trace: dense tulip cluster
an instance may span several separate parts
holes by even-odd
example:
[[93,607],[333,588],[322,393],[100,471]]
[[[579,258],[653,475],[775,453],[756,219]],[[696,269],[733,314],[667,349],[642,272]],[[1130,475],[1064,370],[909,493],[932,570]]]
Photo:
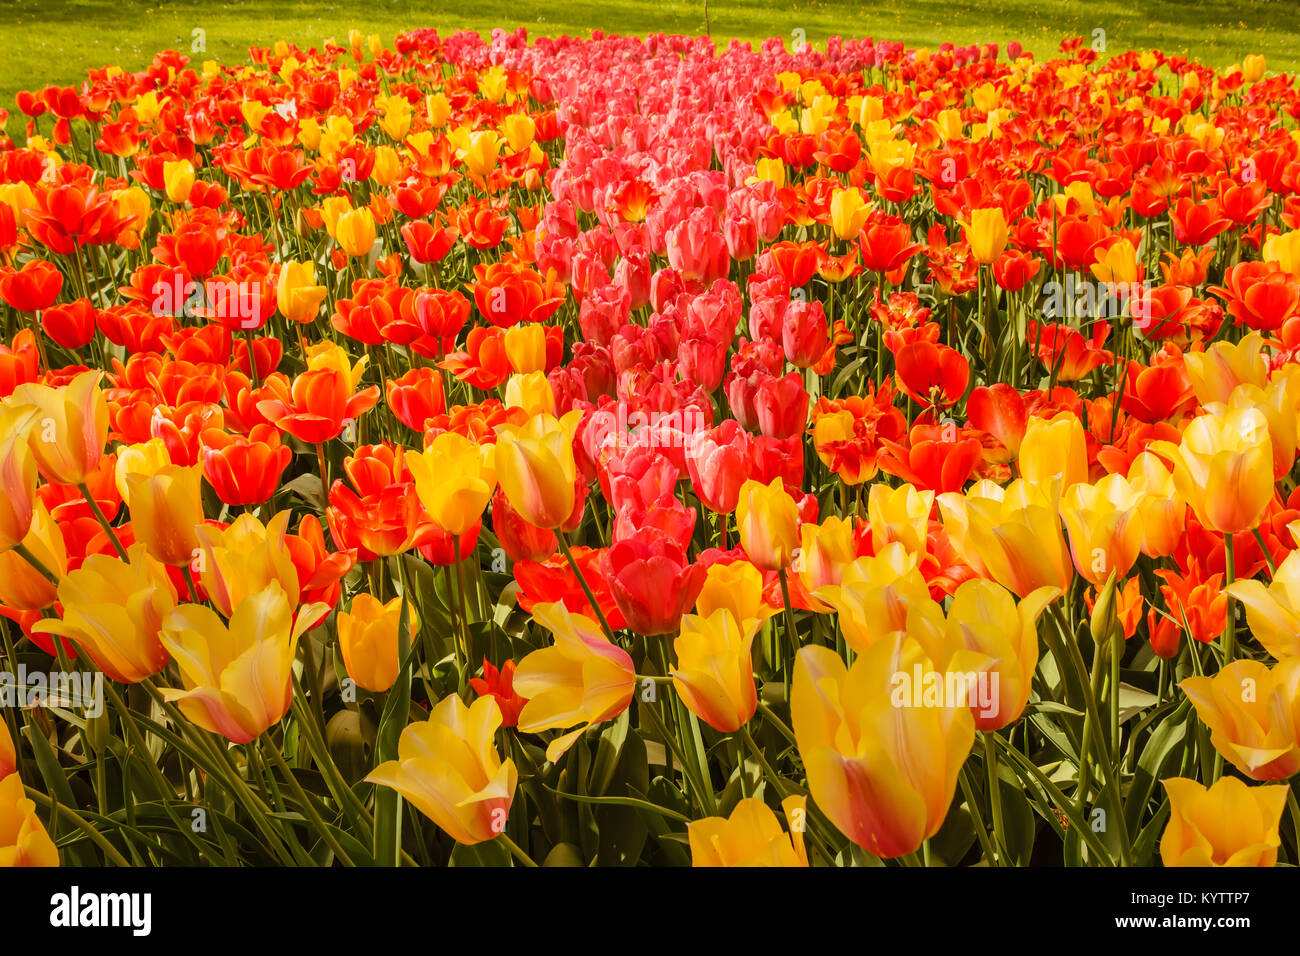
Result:
[[1160,51],[1100,58],[1076,38],[1051,62],[997,46],[927,50],[833,37],[824,51],[663,36],[544,40],[421,30],[304,50],[281,41],[233,67],[162,52],[145,71],[98,70],[77,86],[19,93],[26,142],[0,144],[0,595],[4,672],[29,676],[0,686],[0,865],[79,863],[863,865],[869,863],[1267,865],[1300,862],[1300,808],[1288,783],[1300,770],[1300,158],[1300,90],[1255,57],[1223,73]]

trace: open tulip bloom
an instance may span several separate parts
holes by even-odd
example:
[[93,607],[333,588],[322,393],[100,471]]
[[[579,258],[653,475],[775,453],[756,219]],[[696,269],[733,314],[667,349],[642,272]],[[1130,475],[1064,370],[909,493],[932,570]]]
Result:
[[1300,90],[1257,57],[1225,71],[1159,51],[1098,56],[1077,37],[1046,62],[1011,44],[913,50],[898,43],[833,37],[823,50],[668,36],[548,40],[419,30],[304,49],[280,40],[239,66],[160,52],[146,71],[95,70],[75,85],[18,93],[0,168],[0,866],[598,864],[685,866],[1263,866],[1300,864],[1293,782],[1300,769],[1300,137]]

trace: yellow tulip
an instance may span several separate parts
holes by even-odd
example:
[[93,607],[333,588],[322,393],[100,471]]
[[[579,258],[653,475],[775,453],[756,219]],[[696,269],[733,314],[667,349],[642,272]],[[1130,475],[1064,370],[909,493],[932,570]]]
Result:
[[440,91],[426,95],[425,101],[426,115],[432,128],[442,128],[446,125],[452,114],[453,110],[448,99],[445,94]]
[[329,610],[324,604],[304,604],[295,613],[283,588],[274,583],[243,600],[235,609],[227,626],[213,610],[198,604],[180,604],[164,620],[159,637],[178,665],[184,689],[163,688],[164,699],[176,702],[183,714],[202,728],[240,744],[250,742],[284,717],[290,706],[292,694],[291,674],[297,642],[311,624]]
[[311,262],[291,262],[281,264],[277,290],[277,310],[286,318],[297,323],[308,323],[314,320],[327,293],[325,286],[316,284],[314,266]]
[[978,482],[964,494],[946,493],[938,496],[944,527],[952,543],[965,562],[981,576],[1001,583],[1023,599],[1039,587],[1050,586],[1067,591],[1073,578],[1073,563],[1061,530],[1054,487],[1044,488],[1019,478],[1004,489],[988,480]]
[[27,438],[21,433],[10,433],[0,441],[0,551],[7,551],[22,541],[30,531],[38,479],[36,461],[32,454]]
[[1224,758],[1244,774],[1255,780],[1268,782],[1288,778],[1300,770],[1300,658],[1291,657],[1270,668],[1261,661],[1235,660],[1210,677],[1188,677],[1180,685],[1211,732],[1211,743]]
[[1277,262],[1283,271],[1300,276],[1300,228],[1283,233],[1270,236],[1265,240],[1262,257],[1265,262]]
[[555,410],[555,400],[552,388],[545,374],[539,370],[525,373],[516,373],[507,380],[504,392],[504,404],[508,407],[522,408],[529,416],[547,415],[552,417]]
[[836,190],[833,194],[830,203],[831,225],[834,232],[840,239],[849,240],[855,239],[861,232],[871,212],[871,205],[864,200],[860,190],[856,188]]
[[964,236],[971,249],[971,253],[978,263],[991,264],[999,258],[1005,249],[1010,235],[1010,230],[1003,211],[1000,207],[972,209],[970,223],[963,223]]
[[21,867],[57,867],[59,863],[58,850],[37,815],[35,802],[27,798],[22,782],[16,773],[12,773],[0,780],[0,868]]
[[455,535],[463,534],[477,523],[494,492],[497,481],[494,465],[495,445],[480,445],[455,432],[443,432],[427,444],[423,454],[412,452],[406,455],[406,461],[413,477],[418,497],[429,516],[443,531]]
[[878,552],[888,544],[897,541],[913,554],[924,555],[927,551],[929,517],[933,509],[934,491],[919,491],[909,483],[894,489],[882,483],[871,485],[868,497],[868,514],[874,548]]
[[859,653],[893,633],[906,630],[909,609],[933,603],[926,582],[917,567],[917,556],[898,543],[886,545],[877,555],[857,558],[845,569],[839,584],[817,588],[816,596],[835,608],[846,643]]
[[1142,492],[1135,491],[1124,475],[1110,474],[1094,485],[1082,481],[1071,486],[1061,498],[1060,512],[1068,531],[1071,550],[1078,573],[1094,585],[1102,585],[1112,573],[1119,579],[1126,577],[1138,555],[1142,539],[1141,510]]
[[252,514],[243,513],[224,530],[204,523],[196,529],[200,551],[191,564],[191,570],[197,572],[209,600],[228,619],[247,596],[261,591],[273,582],[281,587],[292,605],[300,599],[300,581],[285,540],[291,513],[286,510],[277,514],[265,525]]
[[1287,788],[1281,785],[1253,787],[1234,777],[1224,776],[1208,788],[1194,779],[1173,778],[1162,781],[1170,801],[1170,818],[1161,839],[1160,849],[1162,864],[1167,867],[1270,867],[1275,865],[1280,842],[1279,823],[1287,798]]
[[1171,470],[1154,453],[1142,452],[1131,463],[1127,477],[1133,490],[1141,494],[1138,504],[1138,522],[1141,528],[1141,552],[1150,557],[1163,557],[1172,554],[1181,539],[1185,525],[1186,502],[1178,495]]
[[381,145],[375,148],[373,165],[370,176],[378,185],[387,188],[396,183],[402,172],[403,166],[400,156],[392,146]]
[[1255,579],[1238,581],[1224,587],[1223,592],[1239,600],[1244,607],[1251,631],[1272,657],[1279,660],[1300,657],[1300,551],[1291,551],[1278,567],[1268,586]]
[[513,113],[506,116],[502,122],[502,129],[507,142],[512,150],[516,153],[527,148],[533,143],[535,135],[535,124],[531,117],[523,113]]
[[851,520],[832,515],[823,520],[820,524],[805,523],[800,528],[800,546],[792,566],[804,590],[807,602],[812,609],[823,613],[831,611],[832,607],[815,597],[819,588],[840,584],[846,569],[857,557],[857,552],[853,524]]
[[1060,412],[1050,420],[1034,417],[1029,419],[1019,450],[1018,462],[1021,478],[1046,488],[1055,480],[1059,494],[1067,491],[1072,484],[1088,481],[1089,471],[1085,433],[1080,421],[1072,412]]
[[709,616],[684,615],[673,645],[678,665],[671,670],[674,688],[688,709],[711,727],[723,733],[734,732],[751,719],[758,705],[751,663],[751,647],[760,622],[755,619],[740,621],[725,609],[718,609]]
[[368,255],[374,246],[376,239],[376,227],[373,215],[367,207],[342,213],[339,217],[335,229],[337,242],[345,253],[354,258]]
[[807,645],[796,656],[791,703],[793,729],[813,800],[837,828],[856,844],[879,857],[891,858],[912,852],[940,829],[951,805],[959,772],[974,742],[974,722],[968,706],[895,706],[896,675],[935,674],[935,667],[916,641],[901,633],[865,648],[850,669],[831,648]]
[[1258,526],[1269,503],[1275,494],[1272,444],[1266,416],[1255,407],[1228,409],[1221,415],[1203,414],[1185,426],[1180,445],[1165,441],[1152,442],[1148,449],[1172,461],[1174,480],[1179,494],[1188,502],[1205,528],[1227,534],[1252,530]]
[[63,607],[62,619],[45,619],[32,627],[38,633],[57,634],[71,639],[110,679],[123,683],[136,683],[161,671],[170,657],[158,636],[163,621],[175,606],[177,595],[162,563],[150,556],[144,543],[135,543],[128,550],[128,561],[102,554],[89,555],[80,568],[67,574],[58,585],[58,598]]
[[788,567],[800,542],[798,524],[798,512],[796,502],[785,489],[781,477],[776,477],[768,486],[750,478],[741,486],[736,512],[736,519],[741,545],[752,562],[761,570],[778,571]]
[[204,519],[201,496],[202,469],[200,465],[182,466],[168,464],[151,475],[129,474],[125,479],[129,494],[132,527],[137,540],[145,542],[152,556],[163,563],[178,567],[188,565],[198,555],[199,543],[196,528]]
[[15,772],[17,763],[16,750],[7,725],[4,721],[0,719],[0,781]]
[[108,436],[109,420],[107,401],[98,384],[103,372],[89,371],[77,374],[66,386],[54,387],[36,383],[19,384],[6,403],[16,412],[31,412],[33,416],[28,439],[39,470],[49,481],[71,485],[81,485],[96,471]]
[[763,621],[780,610],[763,600],[764,583],[762,573],[751,563],[744,560],[717,562],[708,566],[704,582],[696,601],[695,610],[698,615],[708,617],[720,609],[726,609],[738,621],[747,621],[753,619]]
[[738,802],[729,817],[708,817],[687,823],[689,845],[693,867],[808,867],[808,860],[804,840],[806,825],[806,797],[791,795],[781,802],[790,834],[783,831],[773,811],[761,800],[750,797]]
[[469,707],[454,693],[434,705],[426,721],[409,724],[400,734],[397,759],[380,764],[366,778],[367,782],[392,788],[459,843],[472,845],[496,838],[504,831],[517,782],[517,772],[513,760],[501,760],[492,740],[503,719],[495,697],[481,696]]
[[502,141],[494,130],[481,130],[470,133],[461,158],[472,176],[483,179],[497,167]]
[[195,171],[193,165],[186,159],[164,162],[163,172],[165,192],[169,200],[179,204],[187,201],[195,183]]
[[1264,387],[1268,381],[1267,361],[1262,351],[1264,338],[1257,332],[1251,332],[1235,344],[1227,340],[1218,341],[1203,352],[1187,352],[1183,357],[1188,378],[1201,404],[1218,401],[1226,401],[1237,386],[1244,383]]
[[381,114],[378,122],[380,127],[389,138],[396,141],[402,140],[406,136],[411,124],[414,110],[408,100],[398,94],[376,100],[375,105],[379,107]]
[[514,372],[519,373],[544,372],[546,368],[546,330],[544,326],[536,323],[523,323],[507,329],[504,334],[504,346],[507,358]]
[[[41,610],[53,604],[57,597],[56,586],[15,550],[0,551],[0,603],[19,610]],[[28,532],[22,541],[23,547],[55,577],[60,580],[67,572],[68,559],[63,535],[43,503],[38,499],[33,508],[32,521]]]
[[130,490],[127,480],[128,476],[135,474],[149,476],[172,463],[165,441],[161,437],[130,445],[120,446],[117,451],[117,459],[115,467],[115,484],[124,505],[130,508]]
[[558,419],[546,412],[535,414],[523,426],[504,426],[498,431],[496,457],[497,476],[507,500],[524,520],[540,528],[553,529],[565,523],[572,515],[576,502],[577,469],[573,451],[573,438],[581,413],[575,410]]
[[519,714],[518,730],[524,734],[580,726],[552,740],[547,746],[546,759],[554,764],[589,726],[618,717],[630,703],[635,687],[635,671],[631,657],[621,648],[609,642],[596,621],[584,615],[571,613],[560,602],[534,605],[532,618],[552,633],[556,644],[527,654],[517,667],[513,683],[515,692],[528,700]]
[[1039,662],[1038,618],[1044,609],[1063,592],[1053,587],[1039,587],[1017,605],[1010,592],[998,584],[977,579],[964,582],[956,591],[948,614],[947,625],[952,643],[986,655],[995,661],[989,673],[997,675],[996,683],[990,682],[997,692],[996,708],[984,713],[976,707],[974,713],[976,728],[986,731],[998,730],[1018,720],[1028,702],[1034,674]]
[[[367,592],[360,592],[353,598],[350,610],[337,615],[338,640],[347,673],[359,686],[376,694],[390,690],[400,671],[399,638],[401,599],[397,596],[385,604]],[[413,614],[408,613],[408,633],[413,639],[417,629]]]
[[1243,58],[1242,73],[1245,80],[1252,83],[1257,81],[1263,77],[1266,67],[1266,60],[1263,54],[1249,54]]

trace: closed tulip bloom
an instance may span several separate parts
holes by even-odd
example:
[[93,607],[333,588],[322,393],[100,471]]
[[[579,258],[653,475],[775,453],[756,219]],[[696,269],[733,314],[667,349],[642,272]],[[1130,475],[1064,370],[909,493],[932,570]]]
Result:
[[647,636],[670,633],[678,629],[684,611],[694,605],[704,581],[705,569],[690,560],[684,547],[668,533],[653,526],[646,526],[619,540],[605,554],[604,573],[612,595],[629,628],[639,634]]
[[545,372],[547,364],[547,344],[546,327],[537,323],[525,323],[508,328],[504,334],[504,348],[511,367],[515,373]]
[[7,551],[23,540],[29,532],[32,522],[35,492],[38,479],[36,461],[23,434],[11,434],[0,440],[0,551]]
[[316,284],[314,266],[312,262],[286,262],[281,265],[277,288],[277,308],[285,318],[298,323],[308,323],[317,317],[320,305],[327,293],[326,287]]
[[738,802],[729,817],[709,817],[687,823],[692,867],[805,867],[809,865],[804,840],[806,825],[806,797],[791,795],[781,802],[789,833],[784,832],[774,813],[762,800],[751,797]]
[[1045,487],[1054,479],[1058,482],[1058,491],[1064,493],[1074,483],[1087,481],[1089,476],[1087,448],[1084,430],[1078,418],[1072,412],[1062,412],[1050,419],[1030,418],[1019,449],[1018,464],[1021,478]]
[[1006,727],[1020,718],[1029,699],[1033,677],[1039,662],[1038,618],[1044,609],[1062,593],[1058,588],[1041,587],[1017,604],[1009,591],[995,583],[977,579],[964,582],[958,587],[948,614],[947,625],[952,643],[989,656],[996,662],[990,670],[997,675],[996,687],[998,698],[995,711],[985,712],[977,707],[972,709],[976,728],[988,732]]
[[152,556],[163,563],[178,567],[188,565],[198,553],[199,543],[195,528],[204,520],[201,496],[201,466],[166,465],[152,475],[131,474],[126,479],[131,505],[132,526],[136,539],[146,543]]
[[868,497],[868,513],[873,544],[878,551],[891,542],[898,541],[912,553],[925,554],[927,547],[929,517],[933,509],[934,491],[918,491],[912,484],[905,484],[895,489],[881,483],[871,485]]
[[635,669],[631,657],[621,648],[607,640],[597,622],[585,615],[570,613],[562,603],[544,603],[533,606],[533,618],[550,631],[555,640],[554,646],[530,652],[519,664],[514,677],[514,691],[528,700],[519,716],[518,729],[525,734],[580,726],[549,742],[545,759],[554,764],[589,726],[615,718],[627,708],[635,690]]
[[1138,555],[1142,539],[1140,503],[1144,495],[1134,489],[1124,476],[1112,473],[1095,484],[1080,482],[1071,486],[1061,498],[1060,512],[1069,533],[1069,541],[1076,568],[1081,576],[1095,585],[1101,586],[1112,573],[1120,580],[1127,575]]
[[[56,586],[13,549],[0,552],[0,604],[19,610],[42,610],[52,605],[57,597]],[[22,541],[24,547],[50,572],[60,579],[67,571],[68,559],[63,535],[43,503],[38,500],[34,506],[30,529]]]
[[169,200],[174,203],[186,203],[195,184],[195,171],[193,165],[186,159],[164,162],[163,173],[165,192]]
[[1171,470],[1154,453],[1144,452],[1134,458],[1127,474],[1131,487],[1141,494],[1137,507],[1141,536],[1140,548],[1143,554],[1155,558],[1171,555],[1181,539],[1185,525],[1186,502],[1178,495]]
[[740,490],[736,512],[736,519],[741,544],[751,561],[762,570],[777,571],[788,567],[799,544],[798,510],[795,501],[785,489],[781,477],[775,477],[768,486],[754,479],[746,479]]
[[1272,657],[1278,660],[1300,657],[1300,551],[1292,551],[1278,566],[1268,585],[1254,579],[1237,581],[1223,588],[1223,592],[1237,599],[1243,604],[1251,631]]
[[727,609],[739,622],[751,619],[765,620],[779,610],[763,600],[764,581],[762,573],[750,562],[743,560],[728,562],[718,562],[708,566],[695,606],[695,613],[706,618],[719,609]]
[[681,619],[680,633],[673,643],[678,665],[671,670],[673,686],[688,709],[707,724],[722,733],[734,732],[751,719],[757,708],[757,698],[751,664],[751,646],[759,625],[757,620],[739,621],[727,609],[718,609],[707,617],[687,615]]
[[202,728],[240,744],[250,742],[284,717],[290,706],[292,694],[292,669],[298,638],[329,608],[318,604],[303,604],[295,613],[283,588],[276,582],[239,603],[227,626],[213,610],[199,604],[181,604],[165,618],[159,637],[179,666],[184,689],[163,688],[165,700],[176,702],[183,714]]
[[161,671],[170,658],[159,638],[161,624],[174,607],[177,595],[162,563],[151,557],[143,542],[128,548],[128,562],[101,553],[88,556],[80,568],[67,574],[58,585],[58,598],[63,607],[62,618],[39,621],[32,629],[39,633],[57,634],[72,640],[110,679],[123,683],[136,683]]
[[970,224],[962,224],[966,240],[976,261],[982,264],[990,264],[997,260],[1005,249],[1009,238],[1010,232],[1003,210],[999,207],[972,210]]
[[135,474],[149,476],[172,463],[166,443],[160,436],[144,442],[118,447],[114,475],[116,487],[124,505],[130,507],[130,490],[127,480],[128,476]]
[[202,432],[200,453],[203,475],[223,503],[238,507],[266,502],[274,495],[283,474],[292,459],[292,448],[281,443],[278,431],[268,423],[254,425],[247,436],[228,433],[221,429],[206,429]]
[[1288,658],[1271,668],[1261,662],[1249,660],[1232,661],[1212,677],[1188,677],[1180,685],[1211,732],[1211,743],[1226,760],[1251,779],[1267,782],[1289,778],[1300,769],[1300,658]]
[[831,197],[830,208],[832,229],[837,237],[844,240],[853,240],[860,234],[872,210],[872,206],[863,199],[860,189],[855,188],[836,190]]
[[1275,480],[1281,480],[1290,472],[1296,456],[1300,417],[1296,414],[1300,396],[1300,379],[1294,366],[1275,374],[1265,389],[1245,383],[1234,389],[1226,403],[1214,402],[1203,405],[1203,414],[1223,416],[1231,409],[1255,408],[1264,416],[1267,426],[1273,458],[1273,475]]
[[511,375],[506,383],[504,393],[504,404],[508,407],[522,409],[527,416],[549,415],[553,416],[555,409],[555,398],[553,390],[545,374],[539,371]]
[[51,482],[72,485],[83,484],[96,471],[108,436],[109,418],[107,402],[98,385],[102,372],[89,371],[77,374],[67,386],[55,387],[34,383],[19,385],[10,398],[11,407],[35,411],[28,442],[41,473]]
[[1201,415],[1186,426],[1179,445],[1164,441],[1151,442],[1150,450],[1171,460],[1176,488],[1206,528],[1226,534],[1250,531],[1258,526],[1275,492],[1273,474],[1273,452],[1266,417],[1257,408],[1228,409],[1223,415]]
[[426,721],[409,724],[400,734],[397,759],[380,764],[366,778],[367,782],[393,789],[460,844],[473,845],[497,838],[504,830],[517,783],[517,771],[513,760],[502,761],[492,740],[503,719],[495,698],[484,695],[468,706],[453,693],[434,705]]
[[376,226],[373,214],[369,208],[345,211],[339,216],[335,228],[335,238],[339,246],[347,255],[356,258],[368,255],[374,246],[376,238]]
[[494,130],[481,130],[469,134],[463,153],[463,161],[471,175],[481,179],[494,170],[497,166],[502,140]]
[[[347,672],[360,687],[375,693],[385,692],[391,688],[399,674],[399,636],[401,600],[398,596],[384,604],[367,592],[360,592],[353,599],[350,610],[336,615],[339,645]],[[408,622],[408,632],[413,639],[417,629],[412,613]]]
[[838,612],[840,626],[847,644],[859,653],[893,633],[906,630],[909,609],[933,603],[926,582],[917,567],[917,557],[897,542],[884,547],[878,555],[858,557],[845,569],[839,584],[818,588],[815,594]]
[[443,531],[455,535],[463,534],[480,522],[484,510],[494,491],[497,481],[494,465],[495,445],[480,445],[455,432],[443,432],[428,443],[423,454],[413,452],[405,456],[421,503],[430,517]]
[[857,845],[879,857],[894,858],[913,851],[939,830],[952,803],[958,776],[975,738],[971,710],[964,706],[894,706],[891,687],[897,674],[934,673],[934,666],[914,639],[898,634],[867,647],[849,669],[833,650],[820,646],[803,647],[796,656],[790,711],[798,750],[806,771],[810,795],[834,825]]
[[1073,563],[1061,529],[1054,488],[1044,489],[1021,478],[1004,488],[986,480],[978,482],[964,494],[948,493],[937,496],[945,530],[956,551],[979,575],[1002,584],[1023,599],[1039,587],[1048,586],[1068,590],[1073,577]]
[[715,513],[729,514],[736,510],[742,484],[746,481],[752,468],[753,439],[735,419],[728,419],[716,428],[695,432],[687,448],[685,459],[694,490],[704,505]]
[[555,529],[568,521],[575,508],[577,467],[573,451],[573,434],[582,413],[576,410],[559,419],[547,413],[536,414],[521,426],[503,426],[498,430],[496,456],[497,477],[510,504],[524,520],[540,528]]
[[1271,867],[1275,865],[1280,842],[1279,824],[1287,797],[1287,788],[1281,785],[1252,787],[1235,777],[1224,776],[1208,788],[1196,780],[1178,777],[1162,781],[1170,802],[1170,818],[1160,841],[1161,861],[1165,867]]
[[0,780],[0,868],[23,867],[59,867],[58,850],[37,815],[35,802],[26,797],[23,783],[15,772]]

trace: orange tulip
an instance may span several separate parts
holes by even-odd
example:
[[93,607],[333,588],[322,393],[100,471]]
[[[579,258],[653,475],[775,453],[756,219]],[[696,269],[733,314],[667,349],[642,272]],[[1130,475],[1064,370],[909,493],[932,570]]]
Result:
[[1280,844],[1279,823],[1287,798],[1287,788],[1282,785],[1251,787],[1235,777],[1224,776],[1208,788],[1196,780],[1176,777],[1162,781],[1170,800],[1170,818],[1160,843],[1161,859],[1165,867],[1270,867],[1275,865]]
[[36,803],[25,796],[23,784],[16,773],[12,773],[0,780],[0,868],[17,867],[55,867],[59,865],[58,851],[36,813]]
[[[347,672],[358,686],[375,693],[385,692],[394,685],[400,669],[399,648],[400,596],[384,604],[367,592],[360,592],[353,598],[350,610],[336,615],[339,645]],[[407,623],[408,632],[413,639],[417,629],[413,613]]]
[[791,795],[781,802],[790,833],[783,831],[773,811],[761,800],[750,797],[738,802],[729,817],[707,817],[687,824],[692,867],[805,867],[809,866],[804,840],[806,824],[806,797]]

